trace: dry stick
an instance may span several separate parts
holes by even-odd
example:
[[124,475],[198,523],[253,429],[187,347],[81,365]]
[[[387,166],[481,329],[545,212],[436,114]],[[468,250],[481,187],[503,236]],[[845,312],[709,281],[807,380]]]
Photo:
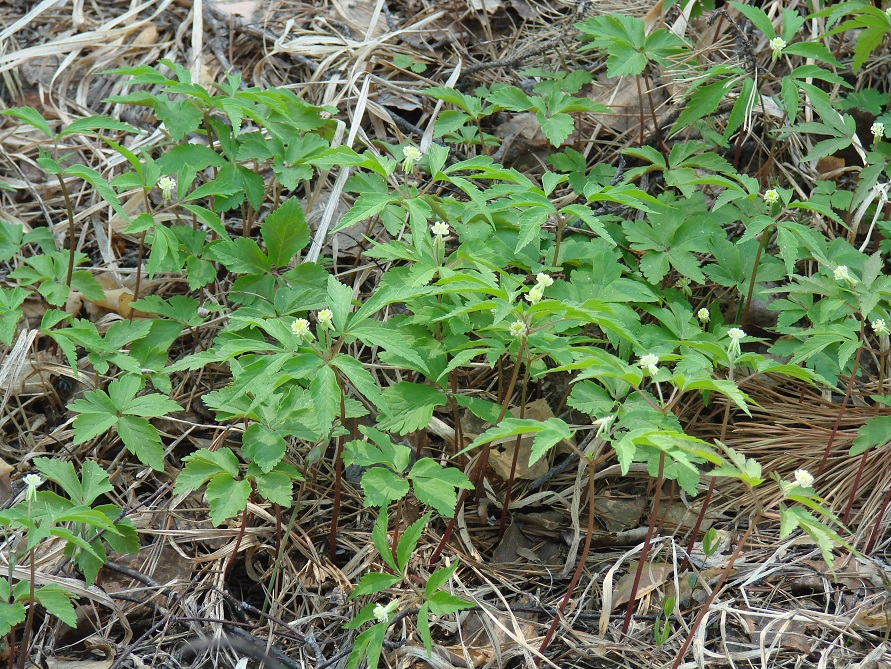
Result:
[[[857,351],[852,370],[846,389],[845,395],[837,416],[825,450],[817,472],[818,477],[823,473],[827,460],[836,436],[847,405],[851,395],[855,376],[857,373],[862,352],[864,347],[862,343],[861,344]],[[862,322],[860,336],[862,342],[864,334],[863,329]]]
[[[540,655],[544,654],[553,637],[564,610],[577,584],[584,567],[590,548],[594,532],[594,522],[595,510],[594,506],[595,496],[595,459],[588,457],[589,479],[588,485],[589,503],[589,513],[586,539],[580,559],[563,599],[556,612],[551,625],[546,634],[539,651]],[[534,662],[536,667],[539,663],[539,657],[535,657]]]
[[27,618],[20,646],[19,657],[19,669],[24,669],[28,648],[29,639],[32,628],[37,601],[35,597],[35,562],[34,547],[29,551],[30,565],[29,606]]
[[[467,498],[468,489],[463,489],[457,501],[455,513],[448,523],[445,531],[431,558],[431,564],[435,564],[454,530],[458,514],[458,510],[462,508]],[[505,416],[518,375],[519,369],[519,361],[524,354],[526,342],[525,337],[521,342],[517,358],[518,362],[514,367],[502,404],[501,410],[495,424],[499,424]],[[477,490],[477,499],[482,487],[481,481],[478,482],[485,470],[491,443],[486,443],[472,479]]]
[[629,628],[645,561],[647,556],[655,526],[660,502],[663,479],[665,456],[664,452],[660,451],[658,476],[657,477],[653,503],[653,509],[647,533],[645,537],[641,554],[635,574],[625,614],[620,640],[625,637]]
[[760,516],[760,512],[749,526],[730,557],[717,582],[702,607],[676,657],[671,669],[678,669],[682,661],[684,655],[692,642],[693,637],[730,572],[743,547],[751,534]]

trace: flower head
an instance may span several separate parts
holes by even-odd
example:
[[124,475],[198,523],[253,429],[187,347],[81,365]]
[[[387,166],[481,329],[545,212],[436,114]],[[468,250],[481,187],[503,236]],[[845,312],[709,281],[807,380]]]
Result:
[[698,310],[696,314],[697,318],[703,323],[708,323],[710,320],[710,312],[707,308],[703,307]]
[[794,485],[804,488],[812,488],[815,480],[813,475],[811,475],[806,469],[797,469],[794,474]]
[[319,311],[316,316],[318,323],[325,329],[333,329],[333,313],[330,309],[326,308]]
[[310,329],[310,324],[308,320],[303,318],[298,318],[291,324],[291,332],[299,339],[306,339],[313,340],[313,335]]
[[853,284],[857,281],[850,275],[849,268],[845,265],[838,265],[833,272],[833,275],[836,281],[842,282],[842,281]]
[[437,238],[441,239],[450,233],[451,229],[449,225],[443,221],[435,221],[431,226],[431,233]]
[[593,425],[597,427],[596,437],[601,438],[609,435],[610,428],[616,417],[615,414],[611,414],[593,421]]
[[392,601],[385,606],[379,603],[373,608],[373,615],[378,622],[384,623],[388,623],[390,615],[397,607],[399,603],[399,599]]
[[162,176],[157,183],[157,187],[161,189],[162,193],[162,199],[166,201],[171,199],[173,191],[176,187],[176,180],[169,176]]
[[531,304],[536,304],[542,300],[543,294],[543,288],[542,284],[537,284],[526,294],[525,299]]
[[774,37],[769,43],[772,52],[772,56],[773,60],[778,59],[787,45],[786,41],[780,37]]
[[407,145],[403,149],[404,160],[402,166],[403,171],[407,173],[411,172],[415,163],[419,161],[423,154],[419,149],[411,145]]
[[727,334],[731,341],[728,347],[728,354],[731,358],[735,358],[740,355],[741,351],[740,345],[740,341],[747,336],[744,330],[735,327],[728,330]]
[[526,336],[528,332],[528,329],[525,323],[521,320],[517,320],[510,324],[508,328],[511,335],[516,338],[522,338]]
[[883,123],[879,122],[874,122],[871,126],[870,130],[873,136],[874,142],[879,142],[884,136],[885,128]]
[[641,357],[638,364],[643,369],[647,370],[651,375],[655,375],[658,371],[659,356],[651,353],[648,353]]
[[874,332],[877,336],[888,335],[889,333],[889,328],[884,318],[877,318],[871,322],[871,326]]
[[765,202],[769,205],[771,205],[778,202],[780,198],[778,191],[775,189],[770,189],[765,191],[762,197]]
[[22,478],[27,488],[26,493],[26,500],[29,501],[36,499],[37,489],[42,482],[43,482],[40,476],[36,474],[29,474]]
[[690,287],[691,281],[687,276],[682,276],[677,279],[674,286],[682,291],[688,297],[692,295],[692,290]]
[[545,288],[552,286],[554,282],[554,280],[551,276],[546,273],[541,272],[536,275],[536,280],[537,284]]

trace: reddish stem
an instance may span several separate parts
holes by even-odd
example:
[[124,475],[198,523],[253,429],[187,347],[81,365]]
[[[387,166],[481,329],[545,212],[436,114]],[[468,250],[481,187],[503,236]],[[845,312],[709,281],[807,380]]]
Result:
[[[851,395],[854,381],[858,370],[861,356],[863,349],[863,344],[857,350],[851,374],[846,389],[845,395],[837,416],[825,450],[817,472],[818,477],[823,473],[828,457],[833,445],[843,416]],[[861,341],[863,341],[863,324],[861,324]],[[856,493],[856,489],[852,492],[852,496]]]
[[[594,495],[595,473],[595,462],[592,458],[588,461],[589,475],[588,489],[589,499],[589,513],[586,539],[578,565],[574,573],[565,595],[556,612],[551,625],[547,632],[538,653],[543,655],[552,639],[564,610],[577,584],[584,567],[590,548],[594,532],[594,520],[595,512],[594,503],[595,499]],[[535,666],[539,665],[539,657],[535,657],[534,662]]]
[[660,501],[664,470],[664,463],[665,457],[664,452],[660,452],[659,467],[654,496],[653,507],[647,533],[644,542],[641,554],[635,574],[624,618],[621,636],[620,638],[624,638],[629,628],[632,616],[635,600],[647,555],[656,523]]

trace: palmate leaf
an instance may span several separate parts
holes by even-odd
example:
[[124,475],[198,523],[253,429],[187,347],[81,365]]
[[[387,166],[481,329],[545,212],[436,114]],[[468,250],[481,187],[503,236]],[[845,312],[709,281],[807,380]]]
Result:
[[457,502],[456,488],[469,489],[474,486],[464,473],[453,467],[446,468],[429,458],[422,458],[415,463],[409,475],[415,495],[419,501],[432,507],[445,517],[451,517],[454,513]]
[[128,450],[132,453],[143,463],[158,471],[164,471],[164,449],[162,445],[160,436],[156,428],[144,418],[132,416],[121,416],[117,422],[118,433]]
[[245,509],[252,489],[248,480],[236,480],[227,473],[222,473],[213,477],[207,485],[206,492],[212,524],[216,527],[228,519],[234,517]]

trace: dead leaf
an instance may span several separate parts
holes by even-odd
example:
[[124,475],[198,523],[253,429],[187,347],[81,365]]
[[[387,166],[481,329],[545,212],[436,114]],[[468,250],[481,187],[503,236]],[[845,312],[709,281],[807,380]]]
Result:
[[594,504],[597,518],[602,521],[609,532],[618,532],[632,528],[637,527],[644,512],[647,504],[644,497],[626,498],[596,497]]
[[[646,562],[643,567],[635,598],[639,599],[650,592],[662,586],[673,572],[673,565],[665,563],[656,563]],[[619,580],[615,588],[613,598],[613,609],[618,606],[629,601],[634,580],[636,575],[638,562],[634,561],[629,564],[629,572]]]

